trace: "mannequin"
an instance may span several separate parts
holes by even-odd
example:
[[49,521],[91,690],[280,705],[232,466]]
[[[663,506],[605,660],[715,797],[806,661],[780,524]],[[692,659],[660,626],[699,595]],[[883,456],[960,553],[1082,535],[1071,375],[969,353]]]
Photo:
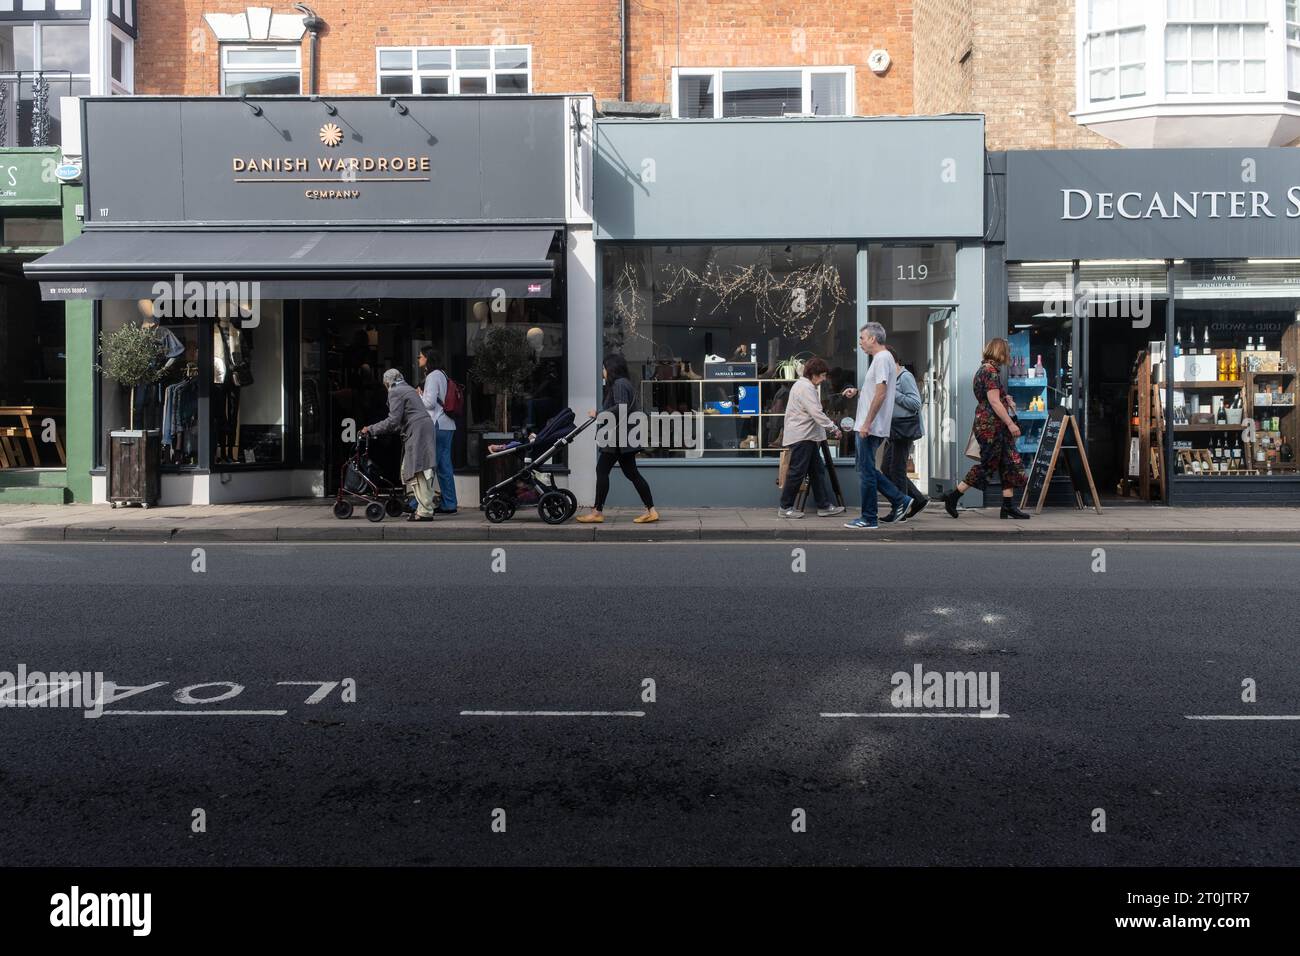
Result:
[[214,459],[215,463],[236,463],[240,461],[240,386],[235,382],[234,367],[251,359],[251,336],[246,336],[239,326],[225,317],[219,317],[213,325],[214,351],[213,387]]
[[137,386],[132,397],[135,408],[135,420],[141,428],[156,428],[162,389],[177,376],[176,366],[185,352],[185,346],[171,330],[159,324],[154,314],[153,301],[143,298],[137,304],[142,317],[141,327],[153,331],[159,342],[162,362],[158,379],[153,383]]

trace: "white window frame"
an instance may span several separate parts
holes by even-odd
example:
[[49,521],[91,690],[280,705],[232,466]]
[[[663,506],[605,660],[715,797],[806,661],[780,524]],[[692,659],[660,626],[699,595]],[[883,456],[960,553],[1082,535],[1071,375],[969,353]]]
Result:
[[836,74],[845,76],[845,113],[836,115],[855,116],[855,66],[762,66],[758,67],[681,67],[672,69],[672,116],[680,119],[679,80],[685,76],[713,76],[714,82],[713,119],[723,118],[723,73],[761,72],[799,72],[801,76],[802,103],[799,113],[812,116],[811,77],[816,74]]
[[1291,64],[1293,57],[1300,61],[1300,0],[1297,0],[1294,19],[1284,11],[1286,45],[1285,60],[1286,86],[1289,99],[1300,99],[1300,67],[1293,76],[1291,72]]
[[[134,39],[114,25],[110,25],[108,33],[108,47],[105,53],[105,76],[112,95],[132,95],[134,84]],[[111,44],[114,39],[119,41],[123,48],[123,81],[118,81],[112,74],[112,63]]]
[[[444,46],[382,46],[376,48],[376,92],[382,95],[414,95],[418,96],[463,95],[497,95],[497,76],[526,76],[527,88],[523,93],[500,94],[505,95],[530,95],[533,91],[533,49],[531,44],[513,44]],[[450,69],[419,69],[418,64],[418,53],[438,50],[449,54],[451,65]],[[456,65],[458,52],[485,51],[489,53],[489,67],[485,69],[459,69]],[[498,53],[504,50],[525,50],[527,58],[527,68],[498,68],[497,63]],[[413,92],[409,94],[387,94],[382,92],[382,79],[396,76],[410,78]],[[421,78],[432,78],[448,79],[448,94],[426,94],[419,91],[418,85]],[[486,94],[461,94],[461,78],[486,78]],[[403,69],[383,68],[381,64],[384,53],[408,53],[408,67]]]
[[[1163,107],[1210,108],[1227,104],[1240,104],[1256,111],[1269,105],[1288,102],[1286,20],[1285,3],[1280,0],[1267,0],[1265,8],[1267,19],[1235,17],[1230,20],[1170,17],[1168,0],[1119,0],[1119,9],[1139,12],[1143,19],[1126,18],[1123,27],[1145,25],[1145,94],[1105,100],[1091,100],[1090,95],[1089,70],[1089,38],[1102,30],[1092,31],[1090,22],[1091,0],[1079,0],[1076,4],[1076,116],[1081,118],[1137,110],[1140,115],[1154,115],[1149,111]],[[1171,93],[1167,91],[1166,27],[1180,25],[1207,25],[1230,23],[1265,26],[1265,91],[1261,93]]]
[[299,81],[297,94],[275,94],[279,95],[301,95],[303,80],[302,48],[300,43],[266,42],[224,42],[220,44],[219,65],[219,88],[222,95],[226,95],[226,82],[228,75],[234,75],[273,72],[277,69],[287,69],[278,64],[260,67],[242,66],[231,67],[228,63],[228,54],[232,51],[244,52],[258,50],[292,51],[295,55],[295,68]]

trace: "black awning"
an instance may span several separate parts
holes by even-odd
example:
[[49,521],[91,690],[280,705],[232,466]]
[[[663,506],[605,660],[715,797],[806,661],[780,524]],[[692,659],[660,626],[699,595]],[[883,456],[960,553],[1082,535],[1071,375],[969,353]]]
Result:
[[[555,232],[552,227],[514,230],[476,229],[437,231],[90,231],[24,267],[27,276],[38,281],[45,300],[157,298],[162,293],[180,300],[194,297],[187,291],[172,288],[179,275],[184,283],[258,282],[257,295],[266,299],[380,298],[488,298],[498,293],[517,298],[549,298],[553,266],[547,257]],[[159,282],[169,283],[165,292],[156,288]]]

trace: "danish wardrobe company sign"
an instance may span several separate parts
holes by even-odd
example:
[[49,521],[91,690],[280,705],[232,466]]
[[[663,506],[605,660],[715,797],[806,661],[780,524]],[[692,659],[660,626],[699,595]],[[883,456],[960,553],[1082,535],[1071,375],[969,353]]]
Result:
[[1300,153],[1296,149],[1261,149],[1109,150],[1014,152],[1007,155],[1007,258],[1013,260],[1054,259],[1293,257],[1300,254]]
[[563,98],[525,97],[496,100],[392,100],[388,97],[317,100],[307,98],[127,100],[123,98],[85,99],[88,226],[162,222],[240,223],[382,221],[421,223],[564,221],[564,117]]

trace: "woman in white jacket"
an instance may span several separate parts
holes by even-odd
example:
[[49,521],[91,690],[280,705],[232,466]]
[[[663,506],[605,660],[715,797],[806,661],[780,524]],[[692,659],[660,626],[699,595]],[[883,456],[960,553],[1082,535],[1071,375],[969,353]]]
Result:
[[[805,363],[802,377],[795,382],[788,397],[783,426],[783,445],[790,450],[790,460],[777,514],[786,518],[804,518],[804,513],[794,508],[796,498],[805,476],[812,472],[810,486],[814,494],[820,494],[825,486],[822,476],[824,465],[819,453],[821,444],[829,435],[838,438],[839,432],[834,422],[823,412],[819,387],[829,374],[829,368],[823,359],[814,357]],[[825,517],[842,513],[845,509],[828,500],[818,502],[818,515]]]

